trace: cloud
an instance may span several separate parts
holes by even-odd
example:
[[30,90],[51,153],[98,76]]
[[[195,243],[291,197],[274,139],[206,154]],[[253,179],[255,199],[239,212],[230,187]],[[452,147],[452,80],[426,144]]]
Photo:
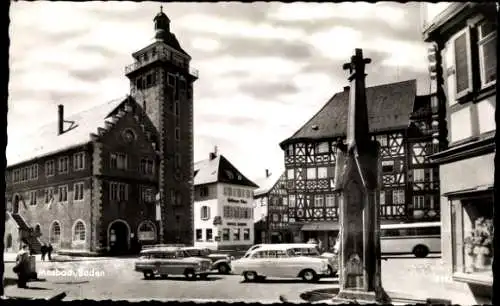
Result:
[[195,38],[191,40],[190,45],[191,43],[192,48],[207,52],[212,52],[216,51],[220,49],[220,42],[217,40],[209,38],[203,37],[195,37]]
[[251,81],[239,84],[238,88],[242,93],[247,94],[257,99],[262,99],[266,100],[275,98],[277,96],[284,94],[293,94],[298,92],[299,88],[295,85],[289,82],[277,81],[269,82],[265,80],[258,80],[256,79]]
[[345,18],[357,20],[368,20],[373,19],[390,24],[395,27],[404,25],[405,12],[404,8],[391,6],[386,3],[371,4],[363,2],[326,3],[307,3],[300,2],[289,4],[281,4],[274,11],[269,14],[269,18],[288,22],[295,21],[310,21],[326,19],[331,20],[337,18]]
[[249,22],[231,18],[219,18],[198,14],[191,14],[193,15],[188,15],[178,21],[178,26],[190,31],[198,33],[203,33],[216,34],[221,36],[234,37],[240,37],[258,39],[293,40],[303,38],[304,32],[299,29],[293,29],[282,27],[274,27],[265,23],[254,24]]

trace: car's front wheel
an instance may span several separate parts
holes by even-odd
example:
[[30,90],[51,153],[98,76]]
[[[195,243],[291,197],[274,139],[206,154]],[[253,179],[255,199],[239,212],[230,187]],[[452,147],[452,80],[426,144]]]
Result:
[[154,278],[154,274],[153,271],[144,271],[143,274],[145,279],[152,279]]
[[190,280],[195,280],[196,278],[196,272],[195,274],[194,270],[190,269],[186,269],[184,274],[187,279]]
[[229,274],[230,270],[229,266],[226,263],[222,263],[218,265],[218,273],[221,274]]
[[245,281],[249,282],[253,282],[257,280],[258,276],[256,272],[252,271],[247,271],[243,274]]
[[318,277],[314,270],[309,269],[305,269],[301,274],[302,279],[307,282],[314,282],[318,280]]

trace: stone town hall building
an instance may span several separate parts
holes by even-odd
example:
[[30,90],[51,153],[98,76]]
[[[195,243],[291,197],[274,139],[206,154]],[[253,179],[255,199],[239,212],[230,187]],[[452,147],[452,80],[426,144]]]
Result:
[[[191,244],[193,239],[193,83],[197,78],[197,73],[189,68],[190,57],[181,47],[174,34],[170,32],[170,19],[162,11],[154,17],[155,41],[133,54],[135,62],[124,69],[130,81],[130,95],[64,118],[64,105],[59,105],[56,122],[40,128],[27,139],[27,146],[14,152],[7,150],[6,201],[8,206],[5,241],[6,248],[13,250],[19,247],[19,240],[27,241],[33,249],[39,248],[41,242],[51,242],[56,249],[70,249],[85,252],[103,252],[107,251],[128,252],[138,240],[142,245],[160,242]],[[157,199],[162,221],[157,220]]]

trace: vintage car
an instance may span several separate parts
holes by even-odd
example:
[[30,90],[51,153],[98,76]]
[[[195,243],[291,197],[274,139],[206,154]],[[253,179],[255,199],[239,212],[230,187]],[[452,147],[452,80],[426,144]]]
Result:
[[207,248],[199,247],[185,247],[184,250],[191,256],[205,258],[211,260],[212,264],[212,270],[217,270],[219,274],[229,274],[231,271],[231,261],[235,258],[227,254],[220,253],[216,253],[211,250]]
[[245,281],[256,281],[267,277],[288,278],[301,278],[305,281],[314,282],[323,277],[327,277],[329,272],[328,260],[324,258],[309,257],[295,254],[291,246],[274,244],[276,245],[263,245],[247,253],[243,258],[232,261],[233,274],[243,275]]
[[316,244],[304,243],[283,243],[281,244],[258,244],[253,246],[247,251],[245,255],[252,251],[257,249],[263,246],[269,246],[273,245],[286,246],[290,247],[297,255],[312,257],[324,258],[328,260],[328,264],[329,274],[330,277],[335,277],[338,272],[338,254],[334,252],[334,253],[327,252],[321,253],[319,251]]
[[190,256],[182,247],[153,247],[141,251],[139,258],[135,263],[135,271],[143,273],[145,279],[151,279],[159,275],[164,278],[168,277],[168,275],[184,275],[187,279],[192,280],[196,279],[198,275],[202,279],[206,279],[211,269],[212,264],[210,260],[203,258]]

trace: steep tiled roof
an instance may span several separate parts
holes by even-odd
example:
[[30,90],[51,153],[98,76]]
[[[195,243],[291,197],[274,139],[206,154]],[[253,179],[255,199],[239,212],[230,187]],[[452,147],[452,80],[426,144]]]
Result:
[[[37,158],[49,155],[88,143],[90,140],[90,133],[97,133],[98,127],[104,127],[105,121],[110,115],[127,97],[121,97],[121,98],[110,101],[64,118],[66,121],[74,121],[74,127],[60,135],[57,132],[57,120],[43,126],[29,134],[23,136],[24,144],[17,146],[7,145],[6,153],[7,157],[7,163],[9,167],[18,164]],[[56,108],[53,113],[57,116]],[[66,129],[69,124],[65,124]]]
[[220,156],[218,156],[213,159],[207,159],[199,161],[194,164],[194,170],[195,174],[194,179],[194,185],[200,185],[205,184],[214,183],[218,181],[218,176],[219,168]]
[[[259,186],[247,178],[222,155],[219,155],[212,159],[207,159],[194,163],[194,184],[195,186],[204,184],[217,183],[217,182],[228,183],[237,185],[254,187],[258,188]],[[231,178],[227,173],[232,171]]]
[[280,178],[284,173],[282,172],[276,172],[278,173],[273,173],[268,177],[264,177],[260,179],[256,180],[257,185],[259,185],[258,189],[254,191],[254,197],[258,197],[259,196],[264,195],[270,192],[279,180]]
[[[370,87],[366,88],[366,93],[369,116],[369,125],[371,133],[406,128],[409,124],[409,118],[412,111],[416,95],[416,80],[409,80],[400,82]],[[286,144],[302,140],[311,140],[332,138],[345,136],[346,132],[349,96],[349,91],[344,91],[336,94],[306,123],[292,136],[279,144],[283,149]]]

